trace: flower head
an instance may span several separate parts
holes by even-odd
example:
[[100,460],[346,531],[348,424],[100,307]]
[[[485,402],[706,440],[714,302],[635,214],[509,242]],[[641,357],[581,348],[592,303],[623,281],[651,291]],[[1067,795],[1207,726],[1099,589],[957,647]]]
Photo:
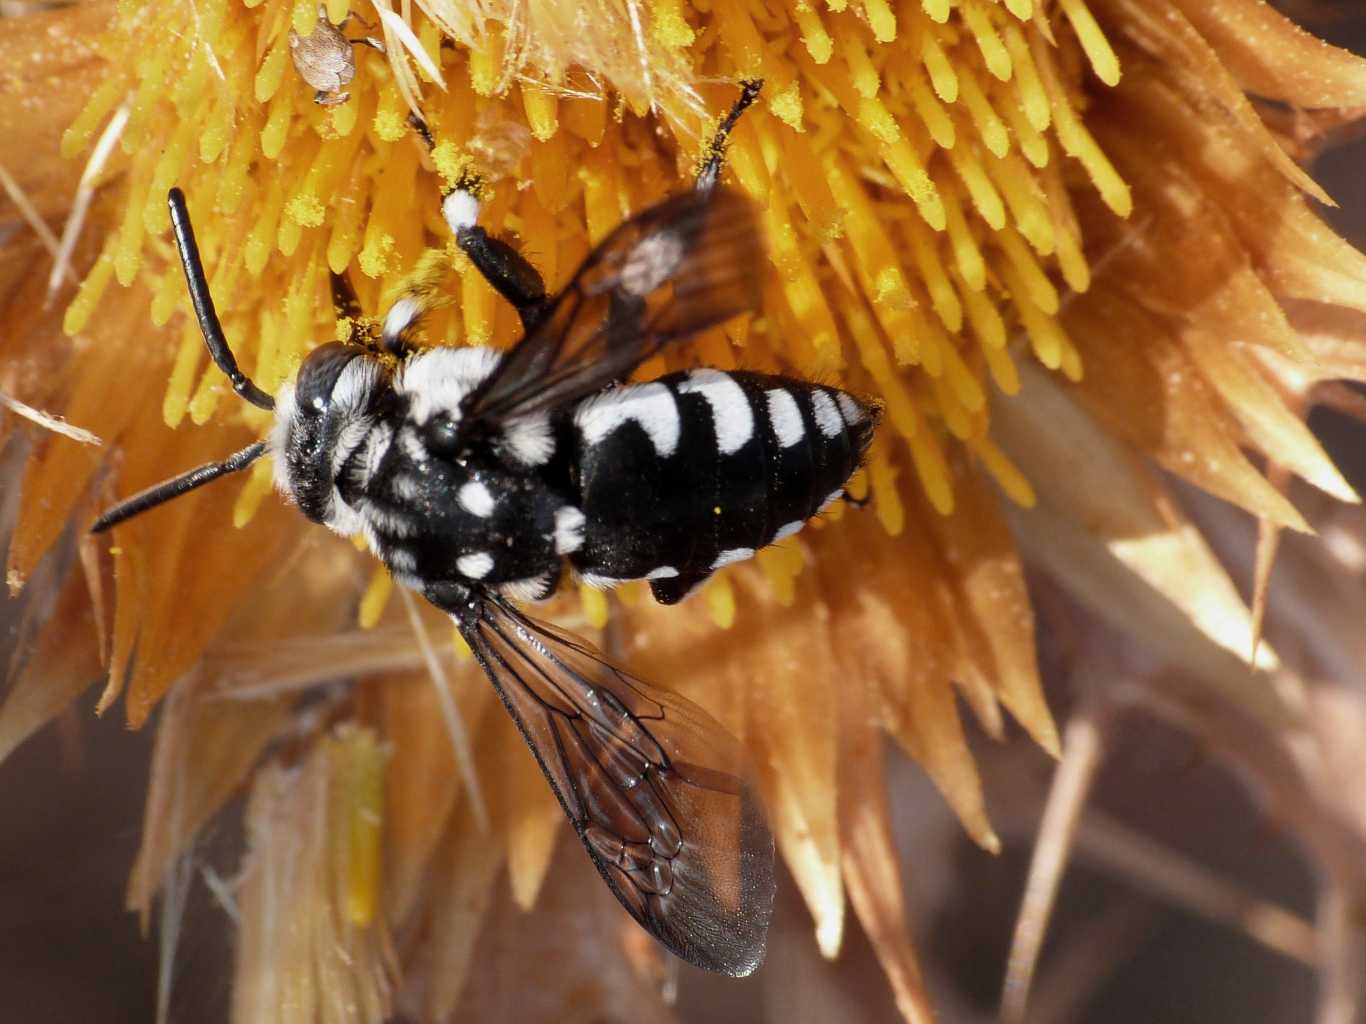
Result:
[[[244,368],[272,393],[319,341],[349,338],[357,323],[333,315],[328,274],[347,274],[371,317],[418,277],[454,297],[422,320],[427,345],[512,344],[516,316],[447,237],[439,194],[474,173],[485,182],[481,224],[514,235],[553,290],[622,219],[683,186],[739,79],[763,79],[762,103],[732,134],[728,171],[761,210],[768,243],[761,313],[714,328],[639,373],[700,364],[797,373],[879,397],[886,419],[857,487],[872,507],[832,513],[807,535],[720,575],[686,607],[667,610],[627,587],[614,616],[623,655],[646,676],[678,687],[721,719],[750,749],[780,848],[814,917],[821,952],[838,953],[849,899],[910,1019],[928,1010],[905,924],[881,765],[883,732],[920,762],[980,845],[996,845],[955,698],[1000,737],[1006,710],[1049,752],[1059,748],[1034,661],[1034,619],[1017,545],[1113,622],[1158,627],[1169,609],[1206,647],[1174,627],[1154,640],[1223,695],[1277,712],[1285,698],[1261,675],[1236,699],[1228,691],[1255,645],[1255,620],[1148,460],[1257,515],[1268,533],[1308,527],[1279,484],[1292,474],[1346,501],[1356,497],[1302,422],[1323,376],[1361,377],[1360,337],[1332,349],[1305,324],[1312,311],[1366,310],[1366,260],[1316,219],[1304,196],[1326,198],[1294,158],[1315,142],[1315,121],[1281,123],[1265,103],[1329,112],[1366,104],[1366,69],[1249,0],[924,0],[920,3],[451,2],[200,0],[87,7],[48,18],[95,53],[65,73],[83,101],[61,138],[62,155],[87,161],[53,272],[81,277],[56,330],[24,237],[1,282],[11,362],[0,390],[104,438],[101,452],[45,436],[29,455],[7,569],[13,590],[63,562],[91,508],[260,437],[269,418],[237,401],[205,351],[166,237],[166,190],[186,190],[224,328]],[[101,710],[121,697],[135,727],[166,702],[131,903],[145,912],[205,823],[241,785],[250,787],[234,1007],[239,1020],[374,1019],[398,1006],[441,1020],[460,1000],[491,879],[505,863],[517,904],[534,906],[551,877],[559,811],[470,659],[448,654],[448,624],[394,591],[388,576],[275,501],[264,462],[242,483],[219,483],[117,528],[113,547],[78,540],[83,571],[67,574],[39,653],[0,716],[2,752],[70,699],[46,669],[87,652],[109,668]],[[37,190],[42,164],[2,170],[36,225],[63,208],[67,193]],[[603,595],[585,587],[558,606],[572,624],[601,630],[610,616]],[[410,124],[414,113],[432,130],[430,152]]]

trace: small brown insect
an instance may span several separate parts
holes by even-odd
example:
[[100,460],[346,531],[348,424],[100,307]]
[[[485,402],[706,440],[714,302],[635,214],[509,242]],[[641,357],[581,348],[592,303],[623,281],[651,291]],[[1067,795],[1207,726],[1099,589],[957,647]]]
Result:
[[353,45],[365,45],[384,53],[384,44],[372,38],[350,39],[341,31],[350,20],[350,16],[337,26],[327,19],[324,9],[320,7],[318,21],[313,31],[307,36],[301,36],[290,29],[290,51],[295,68],[306,83],[315,89],[314,102],[324,106],[337,105],[349,101],[350,93],[342,90],[355,78],[356,66]]

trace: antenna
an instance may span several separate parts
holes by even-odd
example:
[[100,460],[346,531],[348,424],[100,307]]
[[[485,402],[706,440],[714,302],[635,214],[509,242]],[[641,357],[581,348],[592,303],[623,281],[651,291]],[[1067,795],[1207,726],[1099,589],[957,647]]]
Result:
[[263,391],[240,370],[221,327],[204,273],[184,194],[179,188],[172,188],[168,194],[168,203],[173,231],[194,311],[212,359],[230,380],[235,391],[248,402],[263,409],[274,410],[274,399]]
[[209,463],[146,489],[107,510],[99,516],[91,528],[91,533],[99,533],[138,514],[211,482],[226,474],[245,469],[266,453],[268,443],[259,441],[219,462]]
[[[178,188],[172,188],[167,195],[173,232],[196,317],[212,359],[230,380],[235,391],[249,403],[266,410],[274,410],[275,400],[262,390],[241,371],[225,337],[212,300],[190,219],[184,193]],[[100,533],[121,522],[209,483],[224,475],[245,469],[265,454],[269,445],[263,441],[258,441],[221,461],[206,464],[144,490],[107,510],[99,516],[91,528],[91,533]]]

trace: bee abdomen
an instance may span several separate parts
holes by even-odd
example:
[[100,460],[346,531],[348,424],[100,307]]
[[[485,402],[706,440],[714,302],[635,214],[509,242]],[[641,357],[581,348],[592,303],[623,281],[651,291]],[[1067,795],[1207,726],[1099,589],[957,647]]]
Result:
[[847,481],[863,459],[879,414],[876,407],[840,390],[785,377],[702,369],[604,393],[582,404],[573,418],[578,431],[581,502],[586,521],[584,544],[571,560],[582,575],[600,582],[647,578],[659,601],[672,604],[717,569],[752,556],[758,549],[795,534],[808,519],[841,495]]
[[796,534],[808,519],[842,496],[848,480],[862,463],[879,415],[877,407],[841,390],[808,382],[776,377],[757,378],[762,387],[766,430],[765,441],[770,462],[768,475],[771,542]]

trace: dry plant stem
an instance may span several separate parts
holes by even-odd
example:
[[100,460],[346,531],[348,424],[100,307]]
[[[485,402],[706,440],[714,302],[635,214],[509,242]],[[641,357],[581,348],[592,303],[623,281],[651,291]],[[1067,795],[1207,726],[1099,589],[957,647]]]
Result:
[[181,928],[190,885],[194,876],[192,852],[186,852],[177,859],[161,887],[161,904],[158,928],[158,970],[156,996],[156,1024],[165,1024],[169,1020],[176,951],[179,946]]
[[[19,184],[1,163],[0,166],[0,185],[19,211],[23,218],[55,260],[59,249],[58,240]],[[73,278],[72,283],[77,283]]]
[[1316,1024],[1351,1024],[1358,1019],[1363,987],[1363,965],[1366,960],[1366,944],[1359,921],[1360,907],[1346,888],[1332,878],[1324,883],[1318,906],[1320,1000],[1316,1013]]
[[318,636],[299,636],[272,651],[271,671],[263,680],[259,667],[261,652],[253,647],[214,651],[206,655],[205,670],[216,682],[215,691],[205,699],[244,702],[252,702],[296,695],[340,678],[417,669],[426,664],[412,643],[411,628],[387,625],[368,630],[356,629],[327,638],[325,647]]
[[1066,1024],[1083,1019],[1089,1002],[1119,966],[1132,958],[1141,945],[1155,915],[1149,907],[1126,901],[1113,904],[1065,938],[1034,986],[1029,1015],[1029,1024]]
[[1212,702],[1182,676],[1168,672],[1151,678],[1144,706],[1195,735],[1242,773],[1270,810],[1302,844],[1308,857],[1322,870],[1338,880],[1350,891],[1366,894],[1366,866],[1360,855],[1363,826],[1350,792],[1325,759],[1330,754],[1322,728],[1267,730],[1240,710]]
[[77,541],[77,555],[88,594],[96,637],[96,647],[101,668],[107,671],[109,643],[108,612],[105,597],[105,582],[101,564],[101,553],[92,534],[84,533]]
[[1366,422],[1366,398],[1349,385],[1338,382],[1328,382],[1315,386],[1312,404],[1329,408],[1348,416]]
[[471,808],[481,834],[488,834],[490,827],[489,814],[475,767],[473,749],[468,730],[454,702],[448,677],[435,652],[414,599],[406,587],[400,587],[399,591],[431,681],[436,691],[440,708],[451,740],[452,750],[470,797]]
[[1270,902],[1254,896],[1189,859],[1175,853],[1106,816],[1091,811],[1080,824],[1076,838],[1077,853],[1146,891],[1179,907],[1235,929],[1275,951],[1312,967],[1317,961],[1315,931],[1306,921]]
[[1046,931],[1081,813],[1104,750],[1104,712],[1094,699],[1078,709],[1063,731],[1063,755],[1051,785],[1034,850],[1003,983],[1001,1018],[1007,1024],[1018,1024],[1025,1020],[1029,994]]
[[14,414],[44,429],[82,443],[97,446],[103,444],[100,438],[88,431],[70,424],[62,418],[33,407],[0,391],[0,404]]
[[71,257],[79,240],[99,180],[128,122],[130,108],[128,103],[124,103],[115,112],[94,146],[83,170],[54,256],[54,264],[49,277],[44,302],[45,309],[50,305],[63,279],[75,281],[71,266]]

